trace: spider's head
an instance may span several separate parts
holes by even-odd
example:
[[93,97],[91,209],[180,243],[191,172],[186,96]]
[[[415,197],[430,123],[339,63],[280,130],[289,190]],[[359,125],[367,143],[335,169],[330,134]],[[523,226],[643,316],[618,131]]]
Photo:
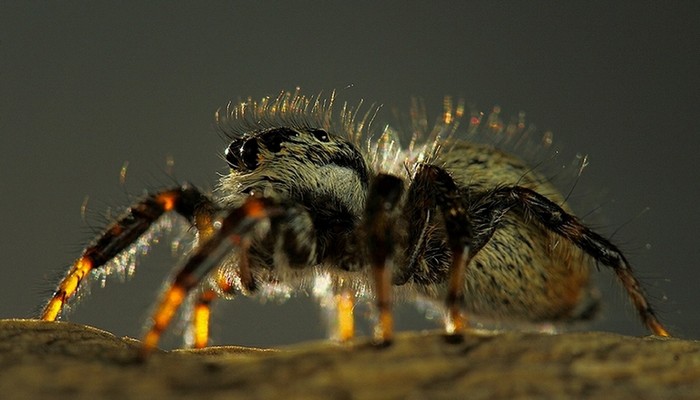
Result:
[[265,195],[274,195],[301,203],[311,210],[324,207],[324,203],[335,208],[343,208],[354,214],[359,215],[363,206],[370,177],[370,171],[362,155],[356,147],[342,136],[333,134],[324,129],[309,127],[290,127],[282,126],[247,133],[235,138],[225,151],[225,158],[230,168],[230,173],[222,178],[220,188],[223,200],[233,206],[238,205],[244,198],[252,193],[261,191]]

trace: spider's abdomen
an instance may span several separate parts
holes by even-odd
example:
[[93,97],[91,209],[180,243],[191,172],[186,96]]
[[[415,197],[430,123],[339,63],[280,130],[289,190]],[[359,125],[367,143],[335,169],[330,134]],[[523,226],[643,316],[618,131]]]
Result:
[[[537,321],[552,321],[584,318],[595,305],[589,283],[591,260],[584,252],[569,241],[563,239],[530,217],[521,209],[510,209],[497,223],[497,228],[491,238],[468,265],[465,280],[465,303],[468,310],[474,314],[489,317],[504,317]],[[571,212],[561,194],[542,176],[536,173],[520,159],[488,146],[460,142],[450,151],[443,154],[439,160],[461,189],[471,194],[469,198],[478,203],[479,195],[499,187],[516,185],[534,190]],[[475,226],[476,233],[486,227]],[[476,209],[479,204],[469,204]]]

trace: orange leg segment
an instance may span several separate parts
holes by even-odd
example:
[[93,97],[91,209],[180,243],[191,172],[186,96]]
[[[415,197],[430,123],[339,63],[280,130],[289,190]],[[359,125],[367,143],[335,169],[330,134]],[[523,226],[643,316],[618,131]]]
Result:
[[[207,289],[200,292],[195,302],[192,316],[191,327],[191,342],[187,343],[194,348],[203,348],[207,346],[209,342],[209,330],[211,310],[212,303],[217,299],[218,295],[216,291],[211,289]],[[219,272],[215,282],[221,293],[231,293],[234,288],[233,284],[224,273]]]
[[393,326],[392,303],[391,299],[392,293],[390,275],[391,269],[387,268],[386,261],[378,265],[374,265],[372,269],[374,278],[376,295],[376,303],[378,315],[378,323],[375,329],[375,339],[380,343],[387,344],[391,343],[393,336]]
[[[266,219],[283,214],[285,210],[272,200],[259,197],[249,197],[242,206],[230,212],[221,222],[221,227],[208,238],[200,243],[176,275],[174,280],[164,293],[158,306],[152,317],[150,326],[145,336],[141,350],[140,357],[145,357],[156,348],[163,331],[167,328],[174,314],[188,293],[199,284],[210,271],[217,267],[224,258],[229,255],[232,250],[241,246],[242,242],[248,242],[247,237],[258,223]],[[195,327],[195,336],[200,335],[195,340],[195,345],[205,346],[206,341],[203,337],[208,334],[209,305],[204,302],[195,313],[194,321]]]
[[216,293],[212,290],[205,290],[199,297],[194,307],[192,320],[193,340],[192,346],[195,348],[203,348],[207,346],[209,338],[209,331],[211,308],[211,303],[216,297]]
[[175,210],[191,220],[194,208],[193,203],[200,204],[207,199],[195,189],[187,186],[179,188],[167,190],[148,196],[128,209],[126,213],[108,227],[92,246],[86,248],[80,258],[76,260],[66,275],[59,284],[52,297],[44,308],[40,316],[41,320],[54,321],[59,317],[63,308],[68,300],[75,295],[82,282],[92,270],[101,267],[135,242],[163,213]]
[[347,342],[353,339],[355,333],[354,320],[354,295],[349,291],[344,291],[336,295],[335,295],[337,318],[336,332],[335,334],[338,341]]
[[369,191],[364,224],[364,228],[367,232],[366,243],[368,250],[368,255],[372,268],[373,279],[375,286],[376,305],[378,314],[378,320],[375,329],[375,338],[379,344],[390,344],[393,338],[392,291],[391,275],[392,271],[392,260],[396,239],[394,232],[397,216],[396,212],[404,191],[402,182],[399,178],[389,175],[379,175],[374,181]]
[[463,289],[465,272],[467,264],[467,257],[468,249],[458,250],[453,252],[452,262],[449,272],[448,293],[446,302],[447,310],[447,314],[445,323],[446,335],[460,335],[466,327],[466,319],[461,309],[463,296],[464,298]]
[[52,321],[56,320],[62,309],[65,303],[77,290],[80,283],[84,278],[93,268],[93,260],[85,255],[76,261],[69,272],[59,285],[53,296],[43,310],[41,314],[41,320]]

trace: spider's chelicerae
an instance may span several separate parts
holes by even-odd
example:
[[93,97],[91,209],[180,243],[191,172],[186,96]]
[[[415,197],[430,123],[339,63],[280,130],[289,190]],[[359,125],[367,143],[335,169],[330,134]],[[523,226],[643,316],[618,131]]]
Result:
[[84,251],[58,286],[40,318],[54,321],[89,273],[99,270],[138,240],[163,214],[172,211],[186,218],[197,230],[197,243],[162,294],[143,342],[143,355],[155,348],[162,333],[188,295],[193,301],[193,346],[204,347],[208,338],[209,305],[215,297],[259,293],[269,287],[307,290],[323,282],[335,296],[339,339],[347,340],[353,336],[352,303],[358,298],[373,299],[377,311],[376,340],[389,344],[393,336],[392,300],[422,296],[446,302],[446,333],[457,336],[466,325],[466,315],[540,322],[570,321],[589,317],[597,302],[590,287],[589,274],[596,262],[612,268],[646,326],[655,334],[668,337],[623,254],[607,239],[582,224],[548,180],[519,159],[492,146],[476,144],[468,140],[470,132],[505,129],[500,120],[464,115],[464,107],[446,100],[444,114],[430,130],[421,112],[414,112],[408,146],[398,146],[399,134],[388,126],[373,135],[368,127],[375,115],[370,111],[363,116],[346,106],[334,111],[334,100],[286,92],[275,98],[244,101],[217,114],[218,127],[232,139],[224,154],[231,171],[222,177],[213,197],[188,184],[154,192],[133,205]]

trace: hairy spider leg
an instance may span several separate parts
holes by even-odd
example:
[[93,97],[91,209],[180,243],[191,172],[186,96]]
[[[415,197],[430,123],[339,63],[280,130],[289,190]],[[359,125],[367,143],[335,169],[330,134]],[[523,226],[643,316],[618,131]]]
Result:
[[66,275],[59,284],[52,297],[44,308],[40,316],[42,320],[53,321],[57,319],[67,301],[75,294],[84,278],[93,270],[101,267],[131,245],[166,212],[174,211],[185,217],[192,223],[197,225],[202,223],[201,218],[206,218],[205,213],[199,213],[203,209],[215,209],[212,201],[197,189],[185,183],[180,187],[161,191],[150,195],[129,208],[124,215],[108,227],[104,233],[96,240],[95,244],[85,249],[80,257],[75,261]]
[[334,297],[336,309],[336,321],[335,332],[333,333],[333,337],[340,342],[347,342],[353,339],[355,333],[354,314],[355,298],[353,293],[351,290],[341,289],[340,293],[336,294]]
[[190,345],[194,348],[205,348],[208,344],[211,307],[211,303],[218,297],[215,291],[211,289],[207,289],[198,295],[194,305],[193,313],[191,322],[192,342]]
[[[465,199],[454,181],[447,171],[437,166],[424,164],[419,170],[414,181],[419,183],[415,187],[433,191],[433,207],[437,206],[442,211],[447,243],[451,252],[451,260],[448,272],[448,280],[447,293],[445,301],[447,312],[445,324],[445,329],[448,336],[459,338],[466,325],[466,317],[462,311],[464,304],[464,281],[467,269],[474,255],[484,246],[491,234],[484,236],[480,236],[478,241],[475,240],[471,222],[468,213]],[[421,185],[420,182],[431,182],[431,185]]]
[[[259,223],[284,214],[285,210],[276,202],[270,199],[257,196],[248,197],[243,205],[231,211],[222,219],[220,228],[213,233],[207,240],[200,244],[190,256],[163,293],[150,322],[147,332],[144,337],[140,354],[141,358],[145,358],[152,350],[156,348],[163,331],[167,328],[175,313],[191,290],[197,286],[211,270],[218,266],[221,260],[237,248],[242,250],[241,254],[246,253],[248,238]],[[248,286],[253,287],[252,276]]]
[[[197,297],[194,303],[193,312],[191,317],[190,326],[192,337],[192,341],[191,346],[195,348],[202,348],[206,347],[208,343],[211,308],[211,304],[217,297],[216,291],[209,289],[204,289]],[[214,217],[214,213],[210,212],[201,214],[200,221],[197,225],[198,235],[198,243],[202,243],[208,240],[215,232]],[[224,280],[223,275],[215,282],[220,286],[222,290],[231,290],[231,283]]]
[[404,190],[402,180],[392,175],[380,174],[373,181],[368,194],[365,212],[364,228],[366,232],[366,243],[369,261],[371,265],[373,279],[375,284],[376,304],[378,315],[378,323],[375,329],[375,339],[382,344],[390,344],[393,336],[392,295],[391,266],[396,240],[394,236],[395,226],[398,218],[397,211]]
[[[207,346],[209,342],[209,331],[211,311],[212,304],[219,296],[216,290],[210,288],[206,288],[199,293],[195,298],[191,324],[192,334],[192,342],[188,344],[195,348],[203,348]],[[241,285],[251,294],[255,289],[255,281],[253,280],[248,261],[248,255],[249,241],[243,239],[238,247],[240,248],[239,263],[239,268],[238,273],[241,280]],[[220,293],[232,293],[238,290],[224,273],[217,273],[214,283],[217,287]]]
[[[669,332],[659,321],[639,282],[634,276],[629,263],[620,250],[607,239],[585,226],[574,216],[568,213],[555,203],[531,189],[516,186],[498,188],[488,195],[485,199],[486,204],[495,214],[509,209],[514,210],[520,208],[527,214],[532,216],[545,227],[570,241],[604,265],[614,270],[616,274],[626,291],[643,322],[653,334],[664,337],[670,336]],[[497,229],[494,223],[490,229]]]
[[[258,288],[253,276],[248,252],[253,244],[253,237],[249,235],[242,235],[237,246],[236,278],[234,281],[226,268],[220,268],[213,274],[213,288],[207,285],[200,285],[201,290],[195,295],[191,335],[188,339],[188,344],[196,348],[202,348],[207,346],[209,339],[209,325],[211,304],[221,295],[233,295],[241,293],[247,295],[255,293]],[[284,255],[285,261],[277,260],[272,263],[280,262],[290,269],[307,268],[315,259],[315,245],[313,241],[306,242],[296,240],[297,237],[310,238],[314,236],[313,226],[307,211],[290,203],[278,204],[271,200],[265,200],[284,209],[284,213],[280,215],[274,215],[273,222],[266,234],[274,237],[276,241],[275,246],[277,254]],[[338,321],[344,324],[338,337],[342,340],[350,340],[354,333],[352,314],[354,303],[354,296],[343,295],[334,299],[339,315],[346,315]]]
[[[194,302],[193,312],[191,324],[191,343],[186,343],[194,348],[203,348],[207,346],[209,342],[209,331],[211,311],[212,304],[219,296],[216,290],[209,288],[205,288],[197,296]],[[214,282],[218,289],[222,293],[234,293],[235,287],[225,273],[217,273]]]

